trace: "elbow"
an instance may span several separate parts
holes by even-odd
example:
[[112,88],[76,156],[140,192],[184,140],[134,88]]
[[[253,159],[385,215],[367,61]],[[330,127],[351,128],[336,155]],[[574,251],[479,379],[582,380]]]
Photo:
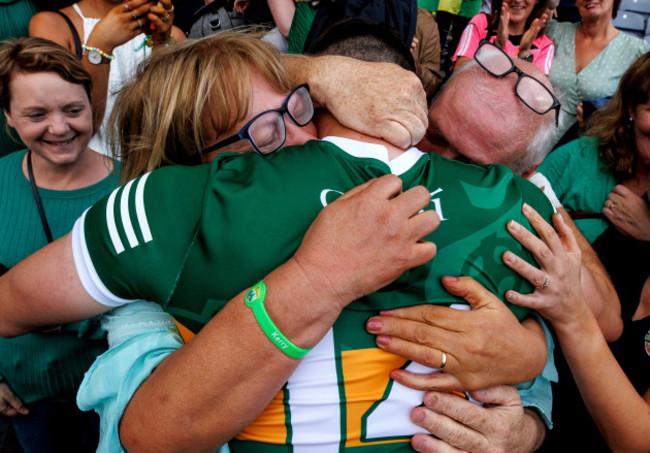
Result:
[[611,343],[619,339],[622,334],[623,330],[623,322],[620,316],[610,322],[609,321],[607,328],[603,328],[603,335],[607,343]]

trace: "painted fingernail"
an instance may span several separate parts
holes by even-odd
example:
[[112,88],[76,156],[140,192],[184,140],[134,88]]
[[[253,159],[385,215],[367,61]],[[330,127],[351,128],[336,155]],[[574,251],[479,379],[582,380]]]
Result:
[[367,330],[372,332],[377,331],[379,331],[382,327],[382,323],[380,320],[376,319],[372,319],[367,322]]
[[391,342],[391,337],[389,336],[383,335],[379,335],[378,337],[377,335],[376,342],[380,345],[386,346],[389,345]]

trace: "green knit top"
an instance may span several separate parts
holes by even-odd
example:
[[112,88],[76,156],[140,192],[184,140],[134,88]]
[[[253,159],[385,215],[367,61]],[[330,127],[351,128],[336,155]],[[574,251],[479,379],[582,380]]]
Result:
[[[106,343],[98,319],[93,319],[66,325],[47,333],[30,334],[10,339],[0,338],[0,373],[18,396],[26,403],[47,399],[74,400],[76,392],[85,372],[97,356],[106,350]],[[19,151],[0,159],[0,262],[10,268],[24,258],[47,244],[43,229],[29,181],[22,172],[22,159],[27,151]],[[98,183],[81,189],[66,191],[39,189],[40,195],[48,224],[55,239],[68,233],[76,220],[86,209],[118,186],[116,171]]]

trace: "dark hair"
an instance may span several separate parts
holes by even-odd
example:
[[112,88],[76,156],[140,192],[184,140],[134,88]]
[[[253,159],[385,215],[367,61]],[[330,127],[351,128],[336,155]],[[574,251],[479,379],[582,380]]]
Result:
[[415,72],[415,62],[408,46],[403,42],[401,37],[395,29],[383,23],[377,23],[361,17],[353,17],[335,23],[322,33],[311,45],[306,53],[317,55],[340,55],[370,62],[388,62],[396,64],[405,69]]
[[621,3],[621,0],[614,0],[612,14],[612,18],[616,18],[617,17],[617,13]]
[[[498,28],[502,5],[504,0],[493,0],[490,13],[488,16],[488,28],[496,33]],[[534,20],[542,16],[549,8],[551,0],[538,0],[528,18],[526,19],[525,30],[529,29]],[[538,35],[539,36],[545,33],[546,25],[543,25]],[[614,0],[617,1],[620,3],[620,0]]]
[[21,71],[30,73],[43,72],[54,72],[65,80],[71,83],[83,85],[90,100],[92,81],[91,77],[77,57],[67,49],[47,39],[36,37],[23,37],[16,39],[5,41],[0,48],[0,107],[6,111],[10,111],[10,99],[9,84],[13,73]]
[[633,123],[630,119],[630,111],[634,111],[638,105],[647,103],[650,98],[650,51],[635,61],[622,76],[617,90],[609,103],[594,113],[588,121],[587,126],[587,135],[596,137],[599,141],[599,154],[618,181],[626,179],[634,174],[637,157]]

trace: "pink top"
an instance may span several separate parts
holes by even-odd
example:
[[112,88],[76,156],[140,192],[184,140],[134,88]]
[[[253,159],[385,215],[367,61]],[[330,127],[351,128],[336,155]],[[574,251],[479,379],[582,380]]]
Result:
[[[473,17],[467,26],[464,30],[452,61],[455,62],[457,57],[462,56],[472,58],[479,45],[480,41],[486,37],[488,32],[488,24],[487,15],[482,12]],[[547,75],[550,70],[554,54],[554,44],[547,35],[543,34],[533,41],[531,48],[531,53],[533,56],[533,63]],[[505,45],[504,51],[512,57],[516,57],[518,53],[519,47],[513,44],[508,40]],[[490,38],[490,42],[496,41],[496,33]]]

